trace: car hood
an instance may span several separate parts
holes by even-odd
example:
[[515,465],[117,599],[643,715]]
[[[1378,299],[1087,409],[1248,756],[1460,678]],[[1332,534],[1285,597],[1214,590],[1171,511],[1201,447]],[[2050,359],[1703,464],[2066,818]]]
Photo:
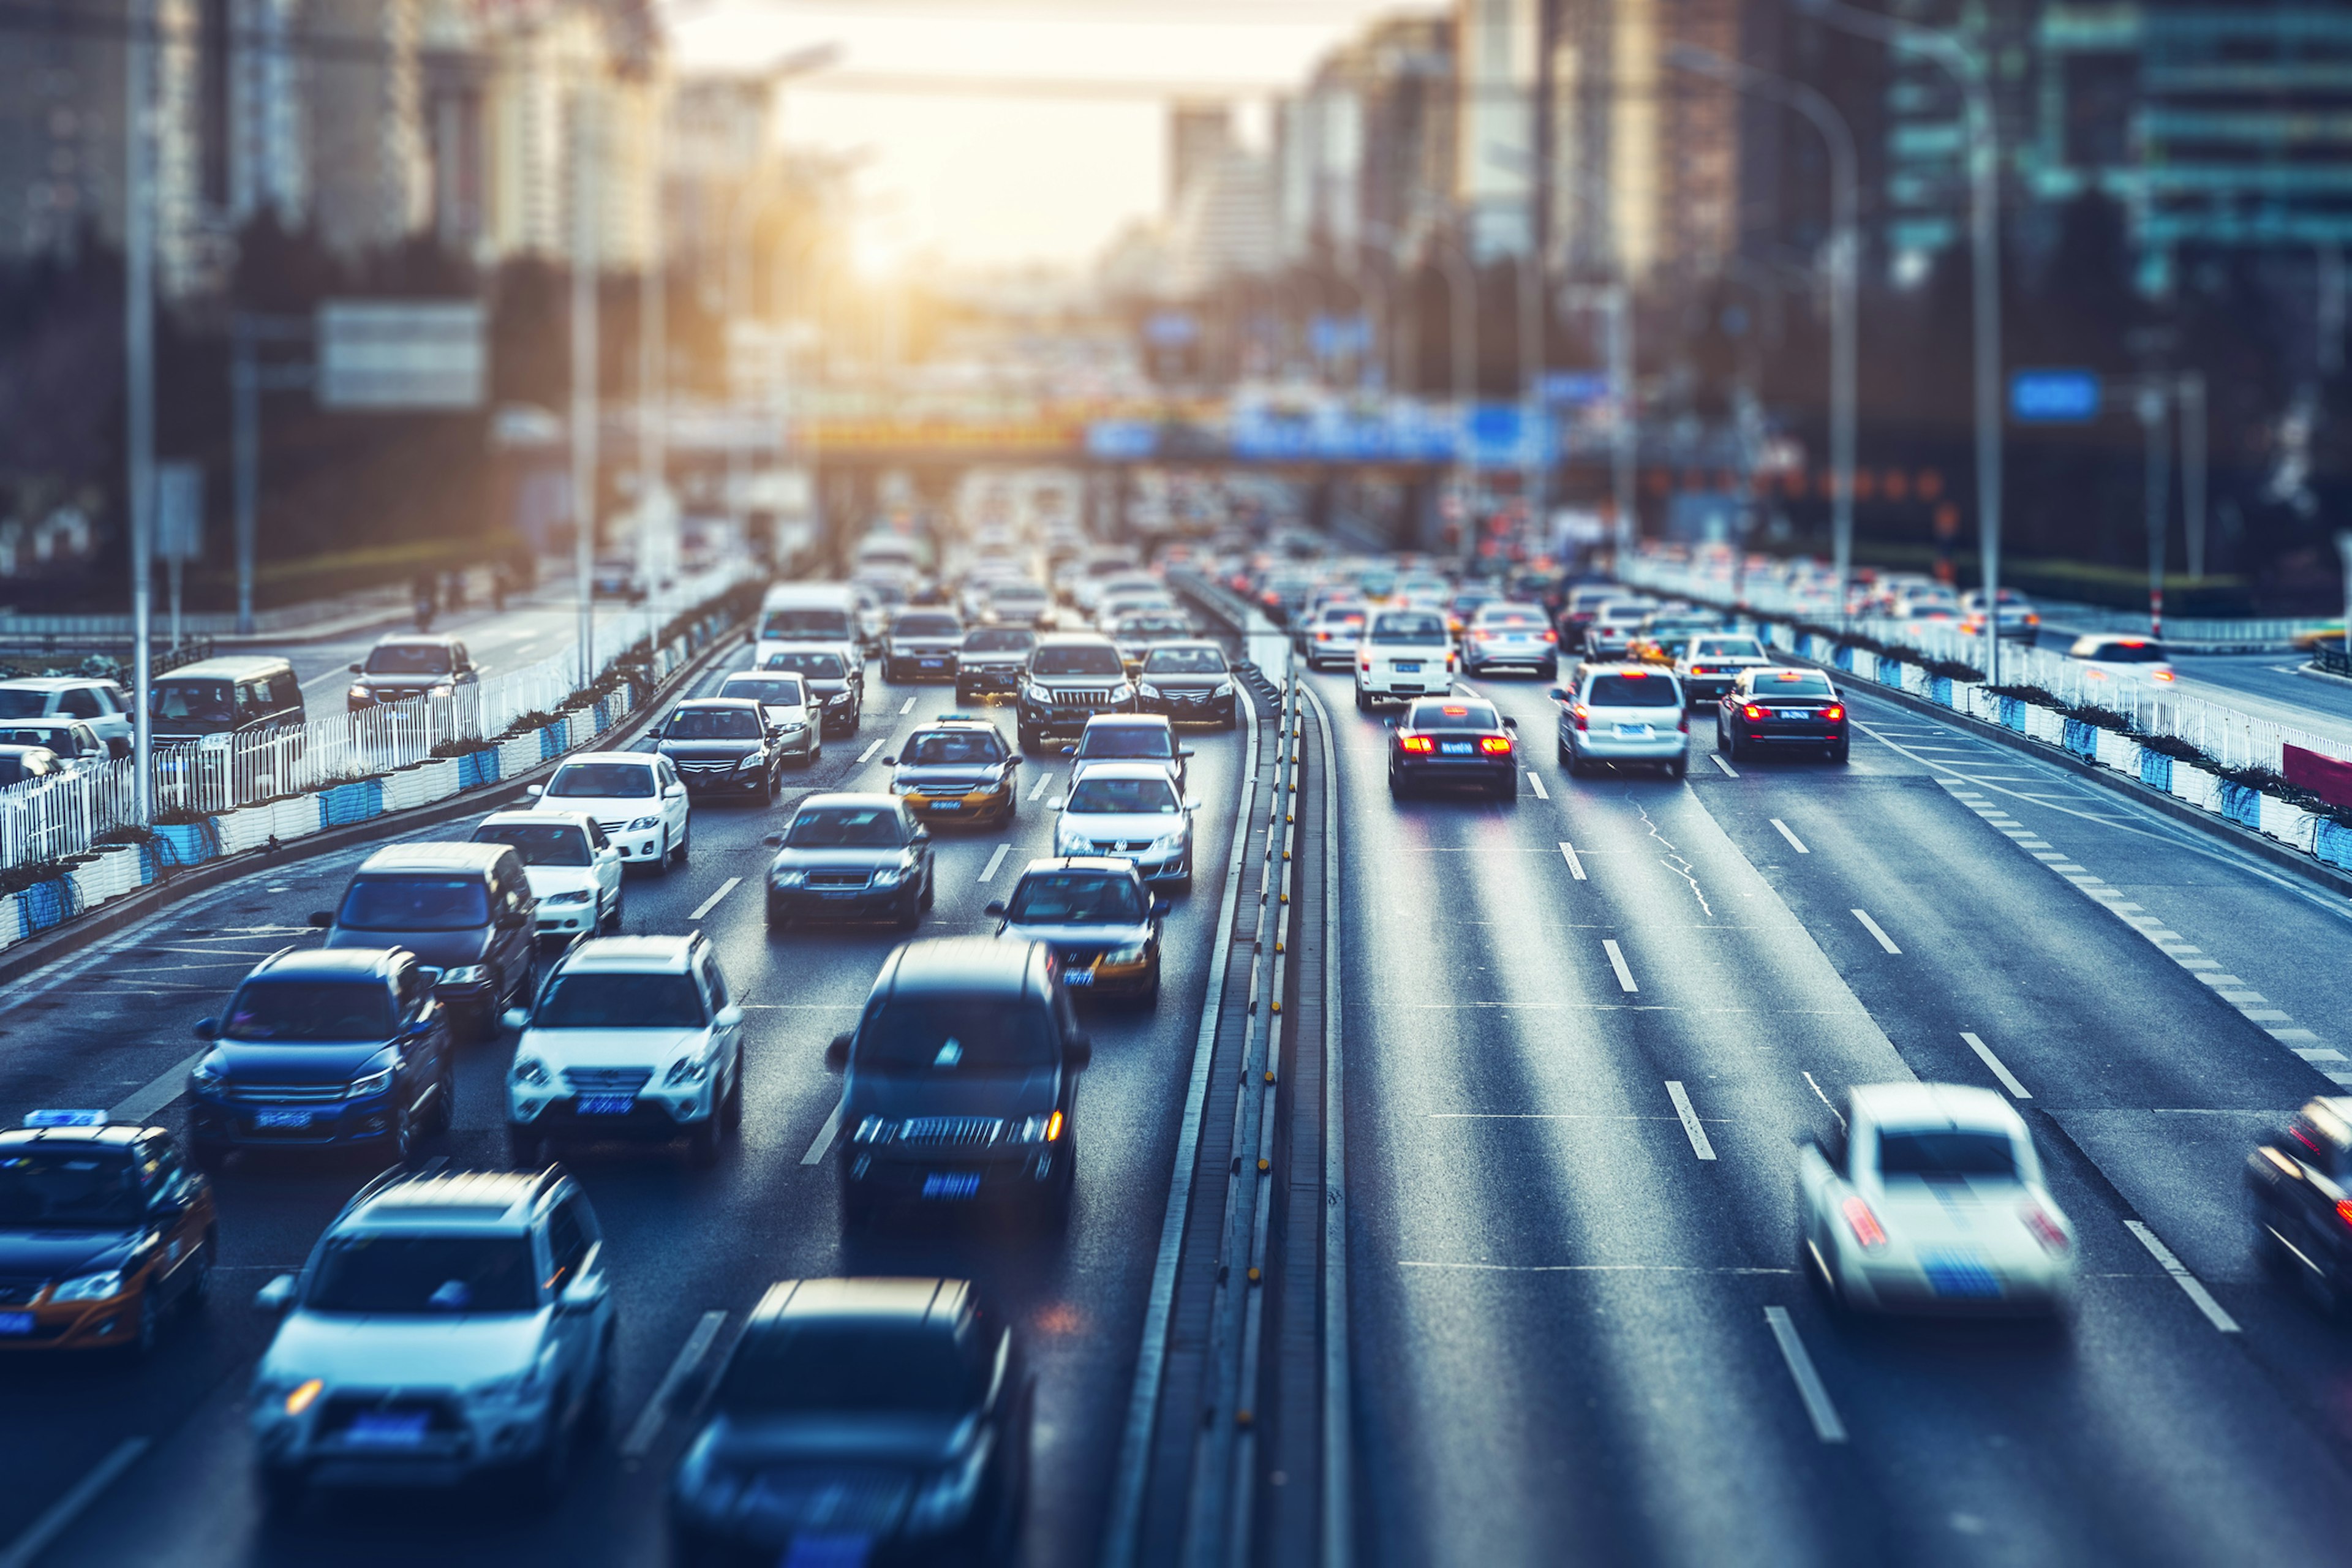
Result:
[[902,784],[993,785],[1002,781],[1004,771],[1003,763],[982,764],[901,765],[894,771],[894,780]]
[[1182,832],[1188,821],[1184,813],[1118,814],[1064,813],[1057,818],[1056,833],[1092,839],[1150,840]]
[[259,1378],[273,1381],[320,1378],[329,1387],[415,1387],[459,1388],[526,1371],[534,1364],[546,1337],[547,1312],[479,1315],[320,1314],[298,1310],[287,1317],[257,1371]]
[[346,1082],[359,1076],[372,1060],[391,1047],[388,1040],[352,1042],[301,1043],[220,1041],[204,1057],[203,1067],[217,1076],[243,1082],[271,1084],[316,1084]]
[[906,850],[897,847],[873,847],[805,848],[787,846],[779,849],[771,869],[866,869],[898,866]]
[[525,868],[527,883],[535,898],[544,900],[558,893],[593,889],[597,885],[593,867],[530,866]]
[[783,728],[795,724],[805,725],[810,716],[810,709],[803,706],[763,705],[763,711],[769,722]]
[[893,652],[950,653],[961,653],[961,637],[894,636],[887,640]]
[[963,664],[1017,667],[1026,662],[1027,653],[1018,650],[992,651],[978,651],[964,649],[960,651],[960,659]]
[[411,931],[333,928],[329,933],[323,945],[328,948],[381,949],[402,948],[415,952],[423,963],[446,969],[480,963],[488,946],[489,927],[470,927],[460,931]]
[[1145,683],[1163,689],[1186,689],[1212,688],[1233,679],[1230,673],[1197,672],[1156,673],[1146,670],[1139,678]]
[[1045,942],[1060,956],[1075,952],[1090,952],[1139,945],[1150,940],[1151,931],[1149,923],[1024,924],[1007,921],[998,934],[1008,941]]
[[1009,1119],[1051,1111],[1057,1104],[1058,1071],[1050,1068],[1001,1076],[963,1076],[948,1072],[891,1073],[860,1070],[853,1064],[845,1088],[844,1127],[852,1130],[866,1115],[880,1115],[896,1120],[921,1116],[976,1116]]
[[31,1230],[0,1228],[0,1278],[22,1279],[59,1279],[118,1265],[140,1238],[142,1231],[112,1229],[90,1230],[64,1229]]
[[969,1447],[976,1426],[970,1416],[827,1413],[741,1417],[720,1415],[713,1419],[695,1445],[709,1462],[730,1468],[770,1470],[782,1467],[901,1466],[912,1470],[939,1468]]
[[518,1046],[518,1055],[529,1054],[561,1067],[617,1067],[658,1066],[699,1051],[710,1033],[707,1028],[576,1028],[549,1029],[525,1028]]

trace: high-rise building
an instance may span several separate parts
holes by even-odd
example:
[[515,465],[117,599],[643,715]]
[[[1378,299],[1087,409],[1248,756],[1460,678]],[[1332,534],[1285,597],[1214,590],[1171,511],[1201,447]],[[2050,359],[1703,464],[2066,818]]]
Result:
[[1168,182],[1165,209],[1171,214],[1178,210],[1196,178],[1219,165],[1235,144],[1231,106],[1223,101],[1177,102],[1170,110],[1168,124]]
[[1453,194],[1477,261],[1525,254],[1529,247],[1537,153],[1535,94],[1538,74],[1539,0],[1457,0],[1454,56],[1457,101]]

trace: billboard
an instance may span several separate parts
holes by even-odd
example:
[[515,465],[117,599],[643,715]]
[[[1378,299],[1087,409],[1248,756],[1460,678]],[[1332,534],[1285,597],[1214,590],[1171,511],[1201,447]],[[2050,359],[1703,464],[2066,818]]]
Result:
[[329,300],[319,305],[316,321],[318,351],[317,398],[322,407],[348,411],[468,411],[483,405],[488,376],[484,309],[478,300]]

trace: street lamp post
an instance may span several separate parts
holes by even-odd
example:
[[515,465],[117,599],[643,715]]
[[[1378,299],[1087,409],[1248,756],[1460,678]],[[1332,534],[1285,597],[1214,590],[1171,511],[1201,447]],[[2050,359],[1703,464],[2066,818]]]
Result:
[[572,143],[571,302],[571,444],[575,583],[582,686],[593,684],[596,674],[593,643],[593,564],[598,493],[599,394],[597,205],[599,191],[597,139],[603,128],[594,117],[598,105],[594,84],[583,82],[571,106]]
[[150,34],[152,5],[131,0],[125,47],[125,184],[124,187],[127,471],[133,647],[132,695],[137,807],[141,823],[153,822],[151,696],[152,660],[151,621],[154,489],[153,274],[154,226],[152,152],[149,140],[153,47]]

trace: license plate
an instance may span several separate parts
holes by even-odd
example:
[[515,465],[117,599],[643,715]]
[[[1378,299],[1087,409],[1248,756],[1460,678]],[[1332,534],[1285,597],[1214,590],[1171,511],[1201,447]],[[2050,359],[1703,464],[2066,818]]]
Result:
[[30,1312],[0,1312],[0,1336],[28,1336],[33,1333],[36,1324],[35,1315]]
[[1065,977],[1066,984],[1073,986],[1087,986],[1094,983],[1096,976],[1092,970],[1074,970],[1066,972]]
[[634,1110],[635,1095],[585,1095],[578,1100],[578,1112],[583,1115],[626,1115]]
[[1923,1261],[1923,1268],[1932,1290],[1937,1297],[1969,1299],[1990,1298],[2000,1295],[1999,1281],[1989,1269],[1971,1257],[1930,1257]]
[[820,897],[830,899],[845,899],[861,896],[864,889],[817,889]]
[[971,1200],[978,1195],[981,1179],[978,1173],[934,1173],[927,1175],[922,1191],[924,1199],[953,1201]]
[[1452,755],[1467,755],[1473,752],[1473,746],[1468,742],[1441,742],[1439,750],[1442,754]]
[[1812,716],[1811,710],[1775,710],[1774,716],[1780,719],[1805,719]]
[[965,803],[961,800],[934,800],[928,803],[931,809],[941,811],[952,811],[961,809]]
[[860,1534],[830,1535],[798,1534],[780,1562],[780,1568],[866,1568],[872,1552],[872,1537]]
[[354,1446],[388,1448],[414,1447],[422,1444],[426,1435],[427,1417],[425,1413],[364,1412],[357,1415],[344,1433],[345,1441]]
[[1649,738],[1653,732],[1653,727],[1647,724],[1621,724],[1615,725],[1615,734],[1622,738]]
[[312,1121],[312,1111],[295,1110],[265,1110],[256,1112],[254,1120],[257,1126],[284,1128],[307,1128]]
[[925,658],[919,660],[919,667],[927,669],[937,669],[944,667],[944,660],[937,658]]
[[1416,661],[1399,661],[1392,665],[1393,671],[1400,673],[1419,673],[1423,668],[1421,663]]

